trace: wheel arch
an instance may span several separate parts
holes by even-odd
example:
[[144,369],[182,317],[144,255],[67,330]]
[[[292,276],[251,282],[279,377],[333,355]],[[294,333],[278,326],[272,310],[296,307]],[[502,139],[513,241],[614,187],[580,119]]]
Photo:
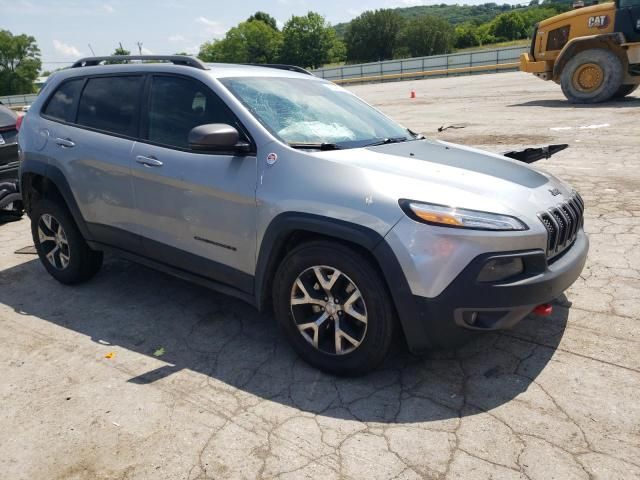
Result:
[[29,216],[34,204],[40,198],[46,198],[61,202],[63,202],[65,207],[69,210],[78,228],[86,240],[91,240],[89,232],[78,206],[68,182],[62,171],[58,168],[43,162],[31,160],[26,160],[21,164],[20,181],[20,187],[24,208]]
[[577,54],[583,51],[597,48],[611,50],[621,61],[626,72],[628,61],[626,52],[622,46],[625,40],[623,35],[619,33],[606,34],[587,36],[574,38],[565,45],[554,62],[553,71],[553,81],[559,82],[563,71],[568,62]]
[[370,253],[383,238],[380,234],[366,227],[348,222],[318,215],[299,212],[289,212],[280,214],[273,219],[265,231],[261,243],[256,265],[255,280],[256,305],[262,311],[268,303],[271,283],[276,270],[288,252],[295,246],[303,242],[319,239],[328,239],[354,245],[365,251]]
[[256,267],[254,292],[256,305],[262,312],[269,306],[272,282],[276,271],[280,263],[291,249],[302,242],[323,239],[341,243],[354,249],[370,260],[373,267],[380,273],[383,283],[389,292],[393,308],[396,313],[406,340],[412,350],[423,350],[428,341],[424,336],[424,331],[413,311],[413,296],[403,270],[392,249],[381,234],[361,225],[318,215],[303,213],[290,212],[281,214],[274,218],[266,230],[261,243]]

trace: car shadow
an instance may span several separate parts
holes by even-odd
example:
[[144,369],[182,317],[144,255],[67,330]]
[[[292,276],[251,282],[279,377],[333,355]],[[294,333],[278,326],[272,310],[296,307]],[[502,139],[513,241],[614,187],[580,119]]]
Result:
[[[298,358],[286,342],[270,314],[262,314],[243,302],[120,259],[109,258],[98,275],[88,283],[70,288],[53,281],[36,258],[0,272],[0,302],[11,307],[19,315],[29,315],[90,337],[94,341],[101,360],[106,352],[126,349],[139,354],[158,357],[166,365],[146,372],[136,363],[128,369],[136,373],[127,381],[147,386],[185,369],[202,374],[252,395],[311,413],[336,418],[375,422],[409,423],[452,419],[497,407],[512,400],[526,390],[551,359],[564,332],[570,304],[563,296],[556,303],[551,317],[528,317],[510,332],[485,334],[456,351],[435,351],[423,357],[409,354],[402,339],[397,340],[389,357],[377,371],[359,378],[336,378],[310,367]],[[211,388],[211,392],[199,392],[201,397],[215,398],[217,382],[205,382],[201,389]]]
[[595,104],[572,104],[565,100],[556,99],[540,100],[535,100],[519,103],[507,105],[509,107],[536,107],[559,108],[575,108],[580,109],[584,108],[588,109],[609,108],[637,108],[640,104],[640,98],[629,97],[625,97],[620,99],[616,99],[611,101]]

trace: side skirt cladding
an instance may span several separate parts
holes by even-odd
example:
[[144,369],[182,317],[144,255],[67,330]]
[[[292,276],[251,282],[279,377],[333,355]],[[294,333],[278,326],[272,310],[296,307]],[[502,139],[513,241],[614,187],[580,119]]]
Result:
[[116,249],[123,255],[130,259],[179,276],[187,275],[201,279],[198,283],[205,281],[211,284],[207,286],[219,285],[215,290],[221,290],[224,286],[224,293],[229,293],[231,289],[239,291],[237,296],[250,298],[253,305],[253,295],[254,277],[250,275],[223,264],[135,234],[130,232],[106,225],[89,223],[88,227],[95,241],[90,243],[94,244],[98,250],[107,248]]

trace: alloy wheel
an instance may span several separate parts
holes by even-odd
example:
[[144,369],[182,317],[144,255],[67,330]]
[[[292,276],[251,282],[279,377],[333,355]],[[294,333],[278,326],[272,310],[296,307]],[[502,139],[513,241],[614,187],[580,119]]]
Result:
[[66,234],[61,224],[56,218],[49,214],[43,214],[38,221],[38,238],[43,252],[46,258],[51,265],[58,270],[63,270],[68,266],[70,258],[70,250]]
[[313,266],[303,271],[296,279],[291,290],[291,313],[296,326],[301,335],[315,348],[325,353],[333,355],[344,355],[352,352],[360,346],[366,335],[368,322],[367,311],[363,296],[355,283],[346,275],[338,269],[328,266]]

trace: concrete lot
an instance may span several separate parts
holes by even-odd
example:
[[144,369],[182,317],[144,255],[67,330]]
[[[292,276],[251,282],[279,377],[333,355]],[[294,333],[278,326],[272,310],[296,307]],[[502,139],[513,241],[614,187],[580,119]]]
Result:
[[[111,479],[330,478],[387,479],[443,478],[618,479],[640,478],[640,121],[640,97],[593,107],[572,107],[565,102],[558,86],[518,73],[505,74],[359,86],[352,89],[411,128],[435,137],[499,151],[535,144],[565,142],[572,148],[537,165],[564,178],[580,190],[587,204],[586,225],[592,244],[588,265],[579,281],[557,302],[551,318],[527,318],[514,331],[486,336],[460,350],[413,358],[400,344],[380,371],[360,379],[338,379],[319,373],[296,358],[271,320],[238,301],[118,259],[110,259],[92,282],[75,288],[62,287],[47,275],[35,256],[13,253],[31,243],[27,219],[0,227],[0,477],[10,479]],[[437,126],[466,126],[437,134]],[[408,99],[411,88],[416,90],[417,99]]]

